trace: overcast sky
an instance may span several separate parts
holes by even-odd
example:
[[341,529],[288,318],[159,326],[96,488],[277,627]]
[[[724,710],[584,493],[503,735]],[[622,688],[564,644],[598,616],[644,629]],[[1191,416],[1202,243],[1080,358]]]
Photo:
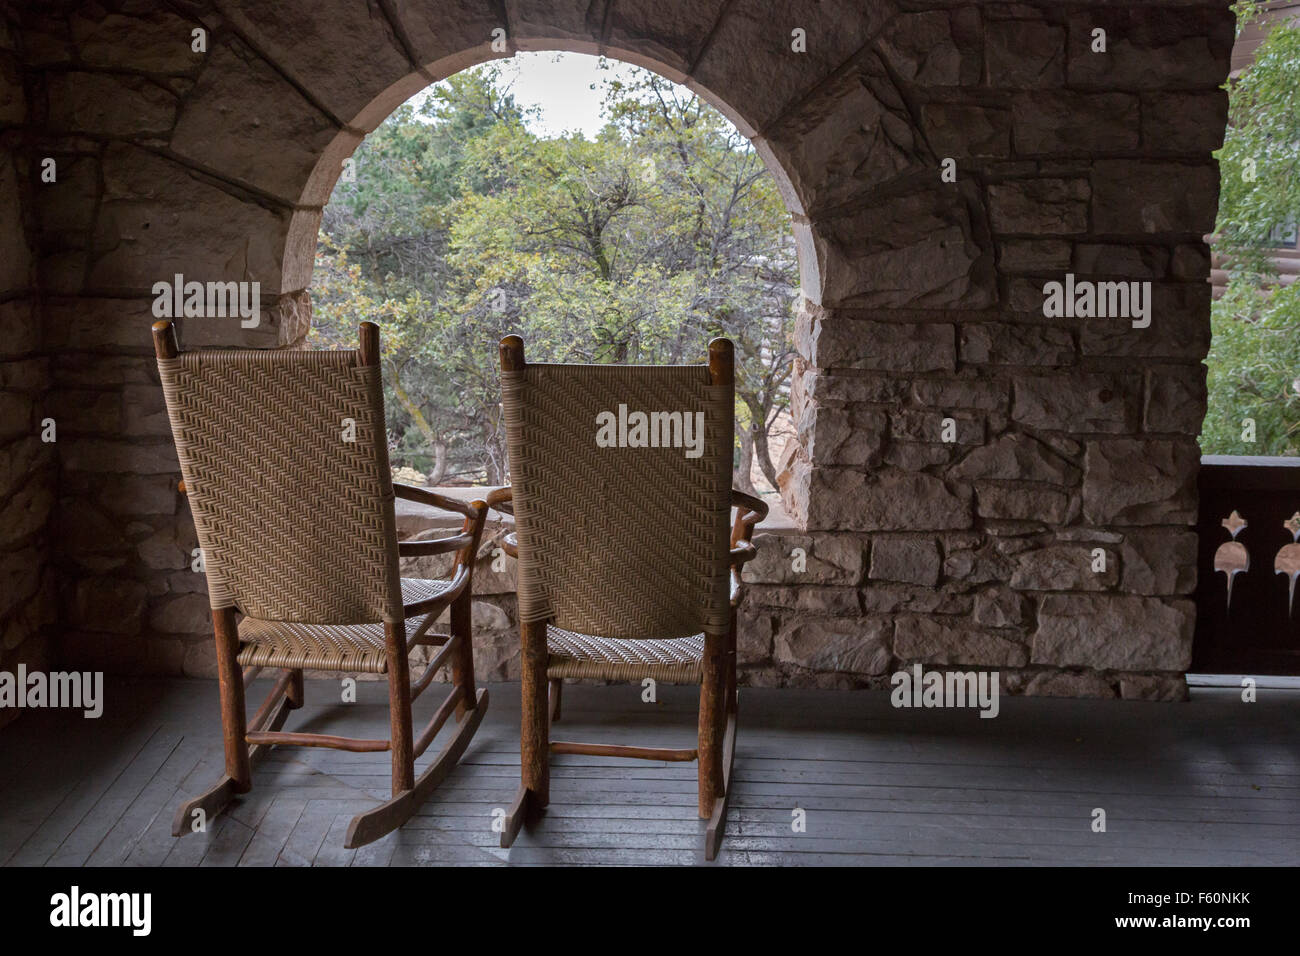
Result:
[[[539,106],[542,110],[541,118],[531,123],[531,127],[539,136],[550,137],[566,132],[579,131],[592,140],[603,125],[600,108],[603,95],[602,81],[628,77],[633,67],[620,61],[606,59],[607,69],[600,69],[600,58],[576,53],[525,52],[508,59],[492,61],[502,67],[501,85],[509,88],[522,108]],[[412,99],[417,104],[426,94],[422,92]]]

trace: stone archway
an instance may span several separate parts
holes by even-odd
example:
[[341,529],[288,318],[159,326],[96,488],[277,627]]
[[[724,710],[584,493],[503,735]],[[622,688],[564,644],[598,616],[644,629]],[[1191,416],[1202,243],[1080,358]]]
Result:
[[[343,160],[398,101],[458,69],[519,48],[604,52],[682,81],[725,111],[781,177],[805,272],[794,401],[801,443],[787,470],[786,504],[807,531],[779,542],[755,570],[757,599],[743,652],[749,680],[863,686],[910,662],[998,667],[1013,692],[1177,696],[1189,657],[1192,613],[1187,574],[1208,321],[1208,257],[1201,238],[1212,226],[1218,178],[1210,154],[1223,130],[1232,14],[1214,2],[964,4],[949,0],[783,2],[779,0],[501,0],[384,0],[347,4],[197,0],[157,9],[123,0],[90,10],[31,10],[20,28],[26,86],[43,105],[27,147],[30,159],[53,154],[66,164],[61,188],[37,194],[39,307],[45,350],[55,359],[48,402],[68,424],[58,450],[65,501],[53,550],[64,581],[63,653],[72,660],[131,670],[204,671],[203,598],[187,571],[188,515],[168,486],[176,467],[146,350],[152,283],[178,273],[209,281],[259,281],[266,308],[257,329],[215,319],[186,323],[185,344],[291,346],[306,334],[317,221]],[[1042,285],[1067,273],[1153,282],[1156,321],[1138,336],[1123,323],[1049,319],[1042,314]],[[1104,57],[1089,49],[1096,28],[1110,36]],[[1111,557],[1107,573],[1089,570],[1095,548]],[[193,30],[205,30],[205,52],[190,49]],[[112,632],[92,609],[114,607]],[[801,571],[788,559],[795,546],[808,558]],[[507,50],[490,48],[503,29]]]

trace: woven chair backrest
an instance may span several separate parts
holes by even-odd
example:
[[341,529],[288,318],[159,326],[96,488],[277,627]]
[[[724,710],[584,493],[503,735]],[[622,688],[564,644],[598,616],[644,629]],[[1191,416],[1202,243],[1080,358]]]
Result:
[[251,617],[284,622],[348,624],[403,620],[392,484],[389,468],[380,369],[361,363],[358,351],[196,350],[158,361],[171,426],[206,569],[211,607],[236,607]]
[[728,555],[734,407],[733,385],[714,385],[707,366],[596,366],[531,364],[518,371],[502,371],[502,389],[519,554],[518,604],[520,621],[548,620],[568,631],[624,639],[653,639],[726,632],[729,621]]

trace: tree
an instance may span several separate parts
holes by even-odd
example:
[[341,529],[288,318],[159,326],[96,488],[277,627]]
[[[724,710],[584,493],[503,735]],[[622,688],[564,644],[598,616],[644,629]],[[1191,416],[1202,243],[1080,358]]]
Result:
[[[1215,247],[1229,272],[1227,291],[1212,310],[1212,342],[1208,365],[1209,406],[1200,442],[1207,453],[1282,455],[1300,455],[1300,284],[1283,284],[1269,250],[1276,248],[1275,228],[1295,221],[1300,210],[1300,24],[1278,22],[1266,35],[1251,65],[1229,84],[1229,123],[1223,146],[1217,153],[1222,175]],[[1238,31],[1262,14],[1256,2],[1237,3]],[[1254,421],[1254,442],[1247,440],[1246,418]]]
[[402,107],[357,152],[357,182],[338,187],[322,226],[315,301],[321,340],[350,340],[355,318],[380,316],[384,324],[386,379],[397,413],[390,413],[395,458],[428,470],[430,481],[506,479],[494,342],[509,331],[524,335],[532,361],[679,363],[700,360],[710,336],[731,336],[738,349],[739,482],[746,488],[753,457],[775,487],[767,435],[787,402],[796,266],[789,222],[774,185],[752,148],[716,111],[658,76],[640,72],[631,83],[609,82],[605,107],[610,121],[593,141],[579,135],[539,138],[500,84],[495,67],[479,67],[438,86],[420,109]]

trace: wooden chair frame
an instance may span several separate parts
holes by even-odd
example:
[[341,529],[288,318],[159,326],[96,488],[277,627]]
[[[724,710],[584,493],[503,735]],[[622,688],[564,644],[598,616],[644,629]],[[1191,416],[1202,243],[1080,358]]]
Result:
[[[456,552],[450,588],[435,597],[403,605],[404,622],[384,622],[391,733],[389,739],[367,739],[281,731],[290,711],[304,706],[303,669],[282,669],[271,691],[252,718],[245,720],[245,691],[263,668],[242,668],[238,661],[240,642],[234,608],[213,608],[212,615],[216,645],[225,756],[225,775],[207,791],[179,805],[174,818],[173,836],[191,832],[196,810],[209,822],[237,796],[252,788],[252,768],[275,746],[323,747],[354,752],[392,752],[391,799],[358,815],[350,822],[344,846],[351,849],[375,841],[405,823],[458,762],[487,710],[488,691],[475,688],[471,622],[472,574],[488,508],[482,499],[465,503],[425,489],[394,483],[394,496],[464,516],[459,534],[434,540],[397,542],[399,557],[417,557]],[[427,688],[438,670],[449,662],[452,669],[453,688],[417,737],[413,730],[412,704]],[[459,726],[432,763],[416,777],[415,764],[454,712]],[[178,354],[174,323],[164,320],[152,326],[157,357],[174,359]],[[379,330],[372,322],[360,325],[360,356],[363,364],[379,365]],[[410,651],[421,644],[440,648],[414,682],[410,676]],[[450,608],[450,635],[429,634],[433,621]],[[405,620],[423,618],[412,637],[406,635]]]
[[[752,539],[755,526],[767,515],[769,508],[762,500],[733,488],[730,500],[736,511],[730,538],[730,621],[726,635],[705,635],[698,717],[698,748],[689,749],[652,748],[551,740],[550,727],[561,719],[563,680],[548,678],[547,621],[521,622],[521,784],[507,814],[499,845],[509,848],[524,825],[549,803],[549,770],[551,754],[579,754],[668,761],[698,761],[698,813],[708,821],[704,836],[705,859],[714,860],[723,836],[731,786],[737,724],[737,610],[744,597],[743,565],[758,554]],[[709,366],[713,385],[734,384],[733,346],[727,339],[715,339],[709,345]],[[509,335],[499,344],[502,371],[520,371],[526,366],[522,339]],[[513,516],[511,487],[491,491],[487,498],[488,508]],[[501,545],[507,554],[518,559],[517,539],[509,533]]]

